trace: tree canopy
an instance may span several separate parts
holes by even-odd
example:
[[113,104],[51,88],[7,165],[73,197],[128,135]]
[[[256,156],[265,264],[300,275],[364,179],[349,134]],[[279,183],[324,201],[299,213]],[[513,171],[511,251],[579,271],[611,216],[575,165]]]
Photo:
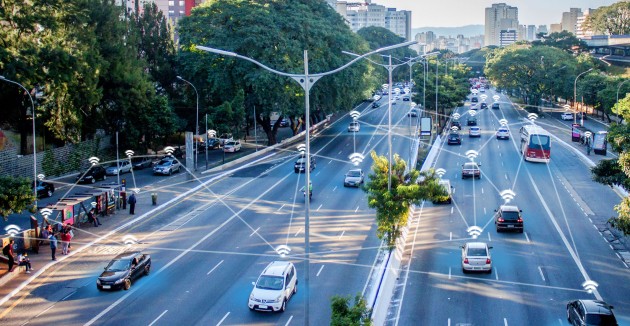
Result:
[[336,295],[331,298],[331,303],[332,313],[330,326],[371,326],[372,322],[370,318],[371,311],[367,306],[366,300],[359,294],[357,294],[354,299],[354,305],[350,305],[351,296],[340,296]]
[[625,35],[630,34],[630,2],[626,1],[620,1],[608,6],[603,6],[596,9],[594,13],[588,16],[584,23],[586,27],[598,33],[604,33],[610,35]]
[[32,208],[33,203],[35,200],[35,196],[32,187],[32,181],[26,178],[0,177],[0,214],[6,221],[9,214],[18,213],[28,208]]
[[[369,45],[370,50],[372,50],[405,42],[405,38],[399,36],[384,27],[379,27],[373,26],[371,27],[364,27],[357,31],[357,34],[363,38]],[[404,47],[390,51],[387,54],[392,56],[392,65],[397,65],[410,59],[419,56],[415,51],[408,47]],[[401,81],[409,79],[409,65],[404,65],[395,69],[392,73],[393,82]],[[377,67],[374,73],[378,75],[378,81],[384,83],[388,82],[388,70]],[[378,63],[387,65],[389,62],[388,58],[376,55],[370,59]]]
[[532,45],[542,45],[559,48],[571,53],[576,52],[581,52],[587,50],[587,46],[585,42],[577,38],[573,33],[566,31],[562,31],[560,32],[555,32],[548,35],[543,36],[541,40],[536,40],[532,42]]

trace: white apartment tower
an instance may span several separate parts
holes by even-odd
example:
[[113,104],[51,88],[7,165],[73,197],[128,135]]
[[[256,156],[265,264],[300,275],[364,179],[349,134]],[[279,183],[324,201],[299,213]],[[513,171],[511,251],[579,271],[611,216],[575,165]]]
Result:
[[388,8],[384,6],[373,3],[369,0],[364,0],[360,2],[352,1],[342,1],[326,0],[346,21],[352,31],[356,32],[362,28],[372,26],[383,27],[404,38],[411,41],[411,12],[403,10],[399,11],[394,8]]
[[485,8],[485,45],[488,46],[492,45],[499,46],[500,44],[500,35],[502,30],[516,30],[519,28],[518,21],[518,8],[510,6],[504,3],[497,3],[499,4],[494,4],[489,8]]
[[562,24],[562,30],[567,31],[571,33],[576,34],[577,28],[576,28],[578,20],[578,18],[582,16],[582,12],[580,8],[570,8],[570,12],[563,12],[562,17],[561,26]]

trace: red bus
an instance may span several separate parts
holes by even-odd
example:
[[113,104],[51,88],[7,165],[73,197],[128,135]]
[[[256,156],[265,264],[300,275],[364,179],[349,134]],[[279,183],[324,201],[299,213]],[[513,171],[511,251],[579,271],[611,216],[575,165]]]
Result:
[[551,140],[550,134],[542,128],[536,125],[530,124],[523,126],[520,130],[521,142],[520,151],[526,161],[549,163],[550,158]]

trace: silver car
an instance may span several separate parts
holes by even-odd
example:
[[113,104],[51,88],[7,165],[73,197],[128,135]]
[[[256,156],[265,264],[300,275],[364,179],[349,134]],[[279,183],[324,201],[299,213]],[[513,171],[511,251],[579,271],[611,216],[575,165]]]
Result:
[[492,247],[487,245],[485,242],[469,242],[462,246],[461,256],[462,262],[462,269],[464,273],[471,271],[483,271],[487,273],[492,273],[492,263],[490,251]]
[[170,175],[174,172],[180,172],[181,168],[181,164],[175,159],[171,157],[165,157],[156,164],[153,169],[153,173],[155,174]]
[[119,161],[118,164],[115,163],[106,168],[106,174],[109,175],[116,175],[131,172],[132,166],[129,160],[122,160],[124,161]]
[[359,187],[364,181],[364,174],[361,169],[353,169],[348,171],[345,175],[344,182],[344,187],[350,186]]
[[350,123],[348,128],[348,132],[359,132],[360,130],[360,126],[358,122],[354,121]]

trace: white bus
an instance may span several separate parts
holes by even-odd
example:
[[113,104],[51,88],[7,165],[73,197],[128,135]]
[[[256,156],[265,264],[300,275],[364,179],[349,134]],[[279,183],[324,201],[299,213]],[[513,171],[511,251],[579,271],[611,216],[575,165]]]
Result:
[[523,126],[520,130],[521,142],[520,151],[526,161],[549,163],[550,158],[551,140],[550,134],[545,130],[537,125],[530,124]]

